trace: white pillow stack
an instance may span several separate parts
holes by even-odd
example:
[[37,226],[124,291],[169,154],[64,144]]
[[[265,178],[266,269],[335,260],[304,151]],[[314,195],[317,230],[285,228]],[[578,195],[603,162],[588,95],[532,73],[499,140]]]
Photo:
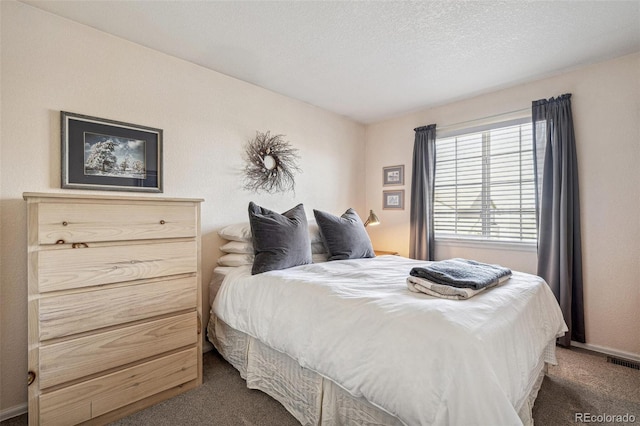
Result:
[[[218,266],[233,267],[253,264],[254,256],[254,251],[251,230],[249,222],[228,225],[217,233],[224,239],[229,241],[219,249],[224,253],[218,260]],[[327,260],[328,256],[320,235],[320,231],[315,219],[308,219],[309,231],[313,260],[314,263],[323,262]]]

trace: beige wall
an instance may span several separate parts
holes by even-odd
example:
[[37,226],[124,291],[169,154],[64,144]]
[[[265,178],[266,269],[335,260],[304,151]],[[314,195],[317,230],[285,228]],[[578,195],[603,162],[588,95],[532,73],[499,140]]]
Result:
[[[408,256],[409,238],[409,203],[414,127],[434,123],[445,126],[529,107],[534,100],[571,92],[579,168],[583,248],[585,313],[587,343],[596,348],[640,358],[640,185],[640,55],[635,54],[549,78],[415,113],[367,126],[366,137],[367,208],[377,212],[382,224],[369,230],[375,247],[399,252]],[[526,272],[536,272],[535,252],[436,244],[437,259],[459,256],[500,263]],[[382,166],[405,164],[407,181],[404,187],[407,197],[405,211],[382,211]]]
[[[2,0],[1,137],[1,286],[0,413],[18,409],[26,402],[27,336],[26,206],[21,196],[24,191],[60,191],[60,110],[68,111],[164,129],[164,196],[205,198],[202,208],[203,258],[203,284],[209,282],[220,242],[215,232],[225,224],[246,220],[247,203],[251,200],[280,212],[302,201],[310,216],[312,207],[340,213],[352,206],[364,216],[364,127],[331,113],[69,21],[20,3]],[[241,189],[242,146],[257,130],[284,134],[301,155],[300,165],[303,171],[296,179],[296,194],[257,195]]]

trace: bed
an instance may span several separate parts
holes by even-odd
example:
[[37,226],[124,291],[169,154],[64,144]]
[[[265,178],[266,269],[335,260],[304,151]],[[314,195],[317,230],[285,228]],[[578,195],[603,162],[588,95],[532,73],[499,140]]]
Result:
[[303,424],[394,424],[417,425],[446,424],[532,424],[531,409],[544,375],[546,363],[555,364],[555,339],[566,331],[562,315],[547,284],[539,277],[514,271],[512,278],[506,283],[467,300],[446,300],[407,291],[406,279],[411,268],[424,262],[396,256],[380,256],[374,258],[321,262],[251,276],[251,265],[217,269],[212,282],[211,320],[208,325],[208,337],[220,353],[238,370],[249,386],[263,391],[279,401]]

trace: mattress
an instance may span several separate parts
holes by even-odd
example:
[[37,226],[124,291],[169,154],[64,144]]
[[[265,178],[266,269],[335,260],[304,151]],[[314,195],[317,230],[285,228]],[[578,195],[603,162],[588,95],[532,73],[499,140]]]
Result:
[[[566,328],[554,298],[545,282],[538,277],[515,272],[509,283],[465,301],[444,300],[409,292],[405,282],[408,271],[419,262],[391,255],[378,258],[331,262],[304,266],[252,276],[240,267],[227,274],[213,303],[208,335],[218,350],[246,377],[248,385],[264,390],[282,403],[304,424],[319,424],[330,418],[351,420],[362,413],[382,418],[379,424],[390,424],[391,419],[398,424],[529,424],[530,405],[540,383],[544,362],[554,362],[553,342]],[[312,376],[312,383],[284,380],[284,389],[302,389],[306,397],[272,389],[265,382],[278,381],[273,357],[289,360],[295,368]],[[305,405],[306,414],[293,407]],[[265,376],[256,384],[255,375]],[[318,398],[325,403],[312,403]]]

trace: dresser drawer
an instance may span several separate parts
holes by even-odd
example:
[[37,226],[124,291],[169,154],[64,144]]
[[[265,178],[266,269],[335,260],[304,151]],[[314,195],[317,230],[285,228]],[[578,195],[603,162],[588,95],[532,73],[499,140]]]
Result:
[[197,306],[197,292],[198,286],[197,277],[185,277],[148,282],[112,288],[101,288],[80,293],[43,297],[38,301],[40,326],[39,335],[41,340],[45,340],[140,320],[183,310],[195,310]]
[[192,344],[197,344],[197,313],[193,312],[135,325],[47,345],[41,345],[39,354],[40,386],[43,389],[133,362]]
[[42,394],[39,399],[40,421],[41,425],[57,425],[66,426],[86,421],[138,401],[162,391],[175,387],[197,378],[198,372],[197,364],[198,356],[197,349],[193,348],[155,360],[148,362],[51,392]]
[[194,237],[197,233],[197,216],[192,204],[123,204],[112,201],[100,203],[43,203],[38,206],[37,225],[38,244],[54,244],[61,240],[67,243],[83,243],[148,239]]
[[155,243],[121,246],[115,245],[111,246],[79,248],[75,249],[45,250],[37,252],[38,272],[38,291],[44,292],[84,287],[180,274],[197,272],[197,241],[181,242]]

